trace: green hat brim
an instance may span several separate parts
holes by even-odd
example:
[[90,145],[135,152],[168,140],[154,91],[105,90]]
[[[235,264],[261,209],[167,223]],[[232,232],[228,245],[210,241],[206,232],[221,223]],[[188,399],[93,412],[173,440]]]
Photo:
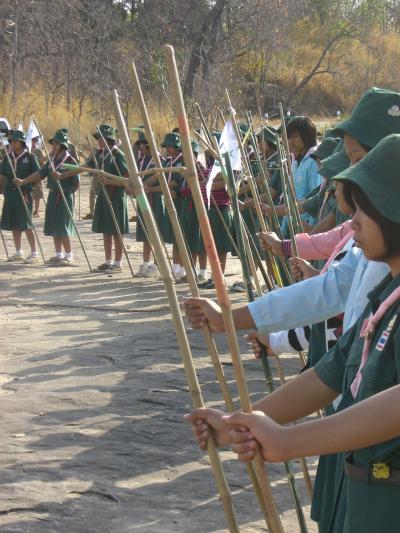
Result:
[[54,144],[52,143],[56,142],[62,146],[64,146],[67,150],[68,148],[68,142],[61,142],[56,139],[52,138],[47,141],[51,144]]

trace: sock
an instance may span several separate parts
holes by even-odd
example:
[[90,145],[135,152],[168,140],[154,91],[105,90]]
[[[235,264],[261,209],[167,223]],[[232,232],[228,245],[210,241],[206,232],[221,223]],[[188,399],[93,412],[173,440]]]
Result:
[[56,256],[60,259],[63,259],[64,257],[64,253],[62,252],[56,252]]
[[114,266],[121,267],[122,265],[122,260],[119,261],[115,260],[114,262]]
[[31,256],[36,258],[37,256],[38,258],[38,252],[36,251],[31,251]]
[[149,267],[151,263],[149,262],[143,262],[143,264],[144,268],[148,268]]
[[112,259],[108,259],[110,260],[106,260],[106,264],[109,265],[113,265],[114,263]]
[[185,276],[186,275],[186,271],[184,267],[182,266],[181,266],[179,271],[179,275],[181,276]]
[[173,264],[172,266],[174,274],[179,274],[181,266],[179,265],[181,264]]
[[68,259],[71,259],[72,261],[73,257],[73,253],[72,251],[68,253],[65,253],[64,257]]
[[23,255],[23,251],[21,248],[20,250],[16,250],[16,255],[21,256]]
[[202,276],[206,277],[207,271],[206,269],[199,269],[198,274]]

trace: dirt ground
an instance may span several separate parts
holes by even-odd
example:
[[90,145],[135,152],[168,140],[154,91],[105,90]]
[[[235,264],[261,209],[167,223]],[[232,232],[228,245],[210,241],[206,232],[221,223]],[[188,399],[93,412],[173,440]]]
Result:
[[[0,532],[123,533],[133,531],[160,532],[221,532],[227,529],[207,457],[196,447],[189,427],[181,418],[190,408],[190,401],[165,292],[161,282],[132,278],[125,262],[124,273],[113,276],[89,272],[77,239],[74,240],[76,267],[27,266],[5,262],[4,248],[0,248],[0,396],[2,419],[0,430]],[[267,531],[245,470],[228,450],[221,453],[241,532]],[[224,407],[201,334],[187,329],[205,401],[211,406]],[[283,465],[268,465],[274,494],[286,533],[300,532]],[[240,340],[250,394],[254,401],[265,392],[265,384],[260,363],[254,360],[240,334]],[[91,233],[90,221],[77,221],[92,266],[103,262],[102,237]],[[310,532],[316,532],[316,527],[309,519],[309,500],[298,462],[293,462],[297,484]],[[237,405],[236,388],[224,337],[220,334],[216,339],[229,383]],[[134,223],[128,240],[130,258],[136,270],[141,261],[140,245],[134,241]],[[285,356],[282,360],[287,379],[295,375],[301,367],[297,356]],[[52,240],[42,236],[43,210],[37,226],[46,257],[53,255]],[[229,260],[228,284],[240,278],[239,261],[233,258]],[[87,213],[88,179],[84,182],[81,195],[81,215]],[[316,459],[308,459],[310,474],[315,475]],[[187,285],[177,285],[179,295],[186,295]],[[9,250],[13,251],[11,235],[5,233]],[[244,300],[242,295],[234,295],[234,301]],[[214,291],[204,291],[212,297]]]

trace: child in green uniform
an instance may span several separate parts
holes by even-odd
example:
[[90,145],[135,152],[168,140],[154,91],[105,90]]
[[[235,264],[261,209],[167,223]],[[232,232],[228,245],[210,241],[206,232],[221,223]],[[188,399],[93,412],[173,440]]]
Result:
[[[36,248],[36,242],[33,230],[32,221],[32,192],[33,188],[31,183],[22,185],[19,181],[24,199],[30,216],[28,217],[24,204],[14,179],[14,174],[20,180],[22,180],[39,169],[39,164],[36,156],[27,150],[25,142],[25,136],[23,132],[14,129],[9,137],[10,149],[8,156],[4,155],[0,169],[0,174],[5,182],[4,195],[4,201],[0,225],[2,229],[12,231],[16,252],[9,259],[9,261],[19,261],[28,264],[38,263],[38,254]],[[31,251],[30,255],[24,260],[22,248],[22,232],[25,232]]]
[[72,219],[66,207],[57,183],[59,181],[67,204],[73,217],[74,207],[74,194],[79,187],[80,177],[72,171],[62,172],[62,168],[64,164],[76,164],[75,160],[68,151],[68,136],[59,129],[49,141],[52,146],[52,151],[50,155],[51,163],[47,161],[41,169],[22,181],[25,183],[35,183],[47,177],[47,187],[49,190],[45,214],[44,235],[53,237],[56,255],[49,259],[49,263],[56,265],[67,266],[73,264],[73,257],[71,237],[75,235],[75,231]]
[[[254,405],[260,411],[252,415],[239,414],[224,418],[220,411],[200,410],[190,416],[198,439],[203,447],[207,437],[206,422],[214,428],[220,445],[230,441],[241,460],[248,461],[253,458],[256,440],[260,443],[265,459],[272,462],[319,454],[344,453],[338,465],[334,513],[328,530],[332,532],[398,533],[400,517],[400,412],[399,408],[400,354],[400,208],[398,200],[400,193],[398,170],[400,163],[400,135],[394,134],[385,138],[358,164],[350,168],[335,178],[345,185],[357,209],[352,221],[355,239],[368,259],[386,263],[391,271],[369,295],[369,302],[364,312],[355,324],[319,362],[314,368],[303,373],[290,383]],[[328,404],[340,394],[340,402],[336,414],[322,419],[293,426],[282,425],[307,415]],[[344,507],[346,511],[345,523],[338,528],[336,521],[338,511]]]
[[[164,149],[165,147],[166,157],[163,162],[163,167],[170,168],[183,166],[183,158],[181,150],[181,139],[179,133],[173,132],[166,135],[162,144],[161,145]],[[182,174],[170,171],[166,174],[168,185],[172,194],[179,221],[182,223],[182,201],[181,188],[184,181]],[[163,239],[167,242],[172,242],[173,246],[173,271],[176,277],[183,277],[186,273],[184,268],[181,264],[181,259],[172,230],[170,223],[169,224],[169,238]]]
[[[42,182],[38,182],[34,187],[32,196],[34,202],[33,217],[38,219],[39,215],[40,202],[44,197]],[[37,157],[40,167],[44,164],[45,160],[43,152],[39,149],[39,143],[40,137],[34,137],[31,141],[31,152]]]
[[[144,224],[142,213],[138,206],[138,216],[136,226],[136,240],[143,243],[143,262],[135,276],[148,278],[157,277],[159,272],[157,265],[151,262],[151,247],[144,230],[142,224]],[[138,168],[139,172],[145,171],[154,166],[153,159],[150,153],[148,142],[144,134],[139,132],[138,146],[139,146]],[[147,197],[155,219],[159,225],[160,219],[164,222],[164,208],[162,204],[162,197],[160,192],[154,192],[148,191]],[[141,177],[143,185],[146,191],[146,184],[155,177],[151,175]]]
[[[123,247],[115,227],[111,212],[106,198],[102,189],[100,189],[96,201],[92,229],[93,232],[103,234],[103,239],[105,255],[105,262],[97,268],[101,271],[112,271],[114,272],[122,270],[122,259]],[[99,126],[101,135],[97,132],[93,135],[98,142],[99,149],[96,154],[97,166],[106,172],[116,175],[127,176],[128,172],[125,157],[122,151],[118,149],[115,131],[110,125],[104,124]],[[113,208],[121,235],[126,235],[129,231],[128,222],[127,201],[124,185],[107,178],[102,177],[98,179],[104,184]],[[115,251],[114,262],[112,259],[113,242]],[[95,168],[96,164],[92,161],[89,165]]]

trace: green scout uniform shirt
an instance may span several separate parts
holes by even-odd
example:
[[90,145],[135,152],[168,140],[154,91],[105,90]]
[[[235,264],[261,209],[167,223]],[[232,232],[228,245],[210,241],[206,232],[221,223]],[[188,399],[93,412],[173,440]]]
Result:
[[[379,306],[400,284],[400,275],[393,279],[389,274],[369,295],[370,302],[365,311],[357,322],[320,361],[315,367],[315,371],[319,377],[327,386],[344,394],[337,410],[341,410],[400,383],[400,327],[399,329],[400,301],[391,306],[378,325],[372,339],[368,360],[363,370],[363,378],[356,399],[351,396],[350,386],[355,377],[361,361],[364,339],[360,334],[364,320],[377,310]],[[334,511],[329,531],[336,533],[378,533],[398,533],[400,521],[400,486],[385,484],[373,484],[358,482],[349,478],[344,475],[344,459],[346,454],[338,454],[335,488],[335,493],[331,495],[334,503]],[[372,446],[353,451],[353,463],[359,466],[370,467],[376,462],[383,462],[395,469],[400,469],[400,437]],[[387,340],[383,334],[392,320],[393,327]],[[373,420],[371,420],[371,429],[373,432]]]
[[[47,188],[54,191],[59,191],[58,186],[56,180],[51,176],[52,172],[52,166],[48,160],[40,169],[39,173],[43,179],[47,177]],[[79,185],[80,180],[79,175],[75,175],[68,178],[58,181],[61,185],[64,192],[74,192]],[[76,164],[76,161],[69,154],[64,161],[65,151],[62,156],[53,160],[53,164],[58,172],[62,173],[62,165],[57,169],[61,162],[69,164]]]
[[[18,160],[16,164],[16,176],[20,179],[24,179],[38,170],[39,170],[39,164],[36,156],[27,151]],[[6,177],[5,190],[18,190],[14,182],[14,173],[7,157],[4,157],[0,167],[0,174],[2,174]],[[21,187],[22,191],[31,191],[33,188],[32,182]],[[12,154],[10,154],[11,161],[13,161]]]
[[[117,233],[112,215],[107,200],[104,195],[104,190],[102,186],[96,199],[92,230],[93,232],[113,235]],[[127,201],[124,187],[110,185],[106,185],[105,188],[111,202],[121,235],[129,233],[129,225],[127,207]],[[103,159],[103,150],[97,150],[95,155],[98,168],[103,170],[108,173],[115,175],[120,175],[125,177],[128,173],[125,156],[121,150],[117,149],[112,149],[112,156],[107,149]],[[96,166],[93,160],[89,160],[89,166],[94,169]]]
[[[181,193],[181,188],[183,187],[185,180],[182,174],[171,172],[166,172],[165,175],[168,183],[173,182],[177,185],[172,189],[176,194],[176,196],[173,200],[179,220],[182,225],[183,209],[184,209],[183,204],[184,202]],[[171,243],[176,243],[175,238],[169,218],[168,221],[161,230],[164,242]],[[176,156],[172,158],[167,156],[162,162],[162,166],[165,168],[174,167],[179,167],[183,166],[183,158],[181,153],[181,157]]]

